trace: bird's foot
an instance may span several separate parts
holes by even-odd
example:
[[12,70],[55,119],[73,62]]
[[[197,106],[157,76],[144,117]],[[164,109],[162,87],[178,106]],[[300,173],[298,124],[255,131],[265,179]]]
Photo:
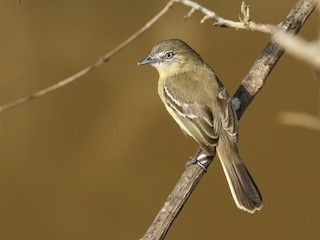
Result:
[[202,168],[203,170],[207,171],[207,167],[212,160],[213,160],[213,157],[214,156],[205,154],[205,152],[201,146],[198,151],[195,155],[196,156],[190,157],[190,160],[185,164],[185,168],[189,167],[191,165],[196,164]]

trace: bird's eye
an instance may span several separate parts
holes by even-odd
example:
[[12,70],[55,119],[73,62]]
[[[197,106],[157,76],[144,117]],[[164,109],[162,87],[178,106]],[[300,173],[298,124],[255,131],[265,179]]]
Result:
[[171,59],[174,55],[174,53],[170,51],[170,52],[165,53],[166,60],[167,59]]

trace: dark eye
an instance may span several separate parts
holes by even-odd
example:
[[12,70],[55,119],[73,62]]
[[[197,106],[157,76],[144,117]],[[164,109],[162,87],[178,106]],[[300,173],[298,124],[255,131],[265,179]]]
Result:
[[170,51],[170,52],[165,53],[166,60],[167,59],[171,59],[174,55],[174,53]]

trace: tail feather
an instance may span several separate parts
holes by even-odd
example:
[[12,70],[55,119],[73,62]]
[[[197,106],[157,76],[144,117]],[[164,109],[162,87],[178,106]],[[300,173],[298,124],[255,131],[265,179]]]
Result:
[[258,188],[252,178],[240,156],[236,145],[228,136],[222,135],[219,140],[219,142],[216,149],[222,165],[225,174],[234,200],[238,208],[252,213],[262,208],[263,204],[262,198]]

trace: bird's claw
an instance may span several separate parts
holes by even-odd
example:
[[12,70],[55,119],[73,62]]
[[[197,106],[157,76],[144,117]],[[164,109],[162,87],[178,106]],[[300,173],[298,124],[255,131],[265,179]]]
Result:
[[190,157],[190,160],[185,164],[185,168],[189,167],[191,165],[196,164],[202,168],[203,170],[207,171],[208,162],[211,162],[213,160],[213,156],[207,155],[202,155],[202,149],[201,147],[194,157]]

